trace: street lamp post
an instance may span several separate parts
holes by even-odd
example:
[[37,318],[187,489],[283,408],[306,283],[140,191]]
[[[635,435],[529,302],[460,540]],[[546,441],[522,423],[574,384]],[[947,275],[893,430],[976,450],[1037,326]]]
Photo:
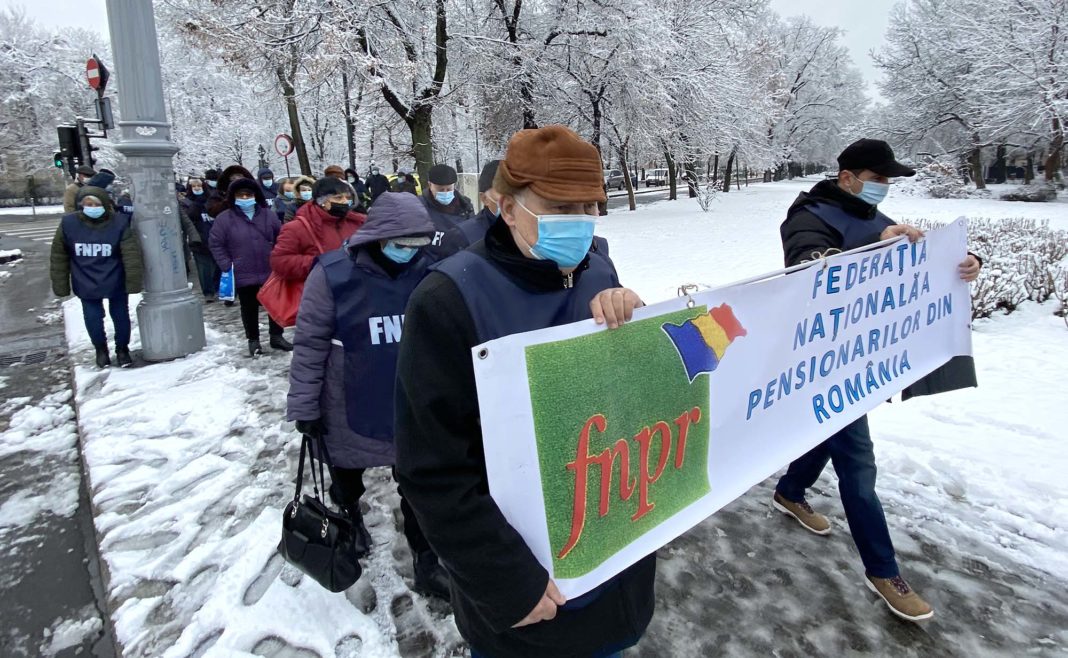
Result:
[[118,123],[122,138],[116,149],[125,156],[136,201],[135,226],[143,252],[145,275],[144,295],[137,310],[144,360],[163,361],[188,355],[205,347],[205,335],[202,307],[188,286],[178,204],[174,184],[173,156],[179,148],[171,141],[162,88],[160,60],[152,4],[143,0],[105,0],[115,67],[118,77],[121,119]]

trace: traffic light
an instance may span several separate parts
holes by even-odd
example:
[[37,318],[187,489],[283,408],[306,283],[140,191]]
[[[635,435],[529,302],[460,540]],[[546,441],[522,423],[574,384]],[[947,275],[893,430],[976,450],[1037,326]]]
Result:
[[61,155],[64,159],[77,161],[80,165],[82,159],[81,148],[81,143],[77,127],[73,126],[58,126],[57,130]]
[[54,154],[54,166],[57,168],[62,169],[65,167],[63,153],[60,151],[55,151]]

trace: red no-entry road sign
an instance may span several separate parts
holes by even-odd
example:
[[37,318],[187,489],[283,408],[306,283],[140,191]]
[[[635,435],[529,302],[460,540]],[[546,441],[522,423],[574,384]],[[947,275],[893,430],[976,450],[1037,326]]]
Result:
[[87,60],[86,67],[86,77],[90,87],[102,93],[106,86],[109,76],[108,70],[95,54]]

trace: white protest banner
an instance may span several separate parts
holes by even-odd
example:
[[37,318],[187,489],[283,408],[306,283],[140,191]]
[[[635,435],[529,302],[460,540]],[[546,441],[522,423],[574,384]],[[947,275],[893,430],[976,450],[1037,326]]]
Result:
[[969,290],[956,271],[966,252],[966,224],[963,218],[912,245],[904,240],[819,261],[787,274],[779,273],[639,309],[634,321],[610,332],[588,321],[497,339],[473,350],[489,485],[492,497],[566,596],[574,597],[592,589],[711,515],[759,482],[954,356],[971,354]]

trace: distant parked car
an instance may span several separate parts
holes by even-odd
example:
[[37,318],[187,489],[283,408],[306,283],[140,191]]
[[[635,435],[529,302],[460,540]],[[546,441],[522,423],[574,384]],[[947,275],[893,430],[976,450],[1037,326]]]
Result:
[[619,170],[614,169],[610,170],[603,170],[605,188],[609,189],[623,190],[625,184],[624,174]]
[[645,180],[646,187],[663,186],[668,184],[668,178],[669,174],[668,169],[652,169],[647,172]]

